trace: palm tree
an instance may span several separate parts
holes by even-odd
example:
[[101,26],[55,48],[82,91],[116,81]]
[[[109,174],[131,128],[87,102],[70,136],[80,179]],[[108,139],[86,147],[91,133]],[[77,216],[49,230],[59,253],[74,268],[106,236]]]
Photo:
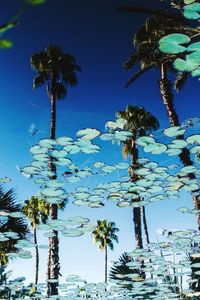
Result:
[[[172,64],[177,55],[172,55],[161,53],[158,48],[159,40],[166,35],[174,33],[183,33],[190,36],[199,33],[198,29],[187,24],[185,18],[178,14],[175,14],[166,10],[154,10],[150,9],[125,6],[120,8],[118,10],[135,13],[137,12],[148,14],[150,15],[144,23],[134,35],[134,43],[135,51],[124,64],[123,66],[125,70],[129,70],[139,65],[140,70],[134,74],[128,82],[126,86],[128,86],[132,83],[144,73],[153,69],[160,69],[161,73],[161,78],[159,82],[160,86],[160,90],[164,105],[165,103],[171,126],[179,126],[180,122],[174,106],[174,103],[172,89],[172,84],[168,77],[168,72],[174,71]],[[175,86],[179,91],[188,77],[187,73],[182,73],[178,72],[175,82]]]
[[[131,155],[131,164],[129,169],[130,179],[132,183],[136,182],[139,178],[135,171],[139,168],[138,159],[138,149],[136,143],[136,139],[140,137],[148,134],[152,131],[159,129],[159,123],[157,119],[149,112],[148,112],[142,107],[128,105],[124,111],[120,111],[116,113],[117,118],[121,118],[127,121],[124,126],[123,130],[129,130],[132,134],[132,136],[124,142],[123,153],[125,159],[127,155]],[[135,236],[135,240],[136,248],[143,248],[142,234],[141,221],[141,207],[133,207],[133,216]],[[145,214],[145,209],[143,206],[143,219],[146,238],[149,244],[149,238],[146,219]],[[141,199],[138,198],[138,200],[133,200],[139,202]]]
[[6,254],[10,252],[18,252],[17,248],[15,248],[15,246],[18,240],[27,238],[26,237],[29,232],[25,218],[21,217],[17,217],[17,218],[10,216],[9,214],[13,213],[17,213],[21,211],[22,208],[20,204],[16,202],[13,190],[11,189],[6,192],[3,189],[1,185],[0,188],[0,233],[9,232],[17,233],[15,239],[9,238],[8,240],[2,241],[0,243],[0,269],[2,266],[2,271],[8,263],[8,257]]
[[110,279],[111,279],[118,282],[120,284],[121,280],[122,282],[122,287],[125,288],[132,289],[132,283],[135,281],[129,277],[128,276],[132,274],[137,274],[139,278],[141,274],[142,273],[138,270],[140,269],[134,269],[129,267],[127,264],[128,263],[132,261],[131,257],[126,254],[128,253],[124,252],[119,258],[116,265],[113,266],[110,271],[109,275]]
[[93,237],[95,242],[99,244],[99,249],[101,250],[105,250],[105,283],[107,283],[107,250],[108,246],[112,251],[114,247],[113,242],[114,241],[118,243],[118,237],[116,234],[119,230],[119,229],[115,227],[115,222],[107,222],[107,220],[97,220],[97,225],[95,229],[92,233]]
[[[160,69],[161,77],[159,82],[160,90],[163,102],[166,108],[171,126],[180,126],[180,121],[174,106],[174,99],[172,89],[172,84],[168,77],[168,72],[174,72],[173,63],[177,56],[176,54],[171,55],[160,52],[158,45],[161,38],[172,33],[182,33],[191,37],[200,35],[199,28],[188,25],[185,18],[179,14],[175,14],[170,11],[164,10],[154,10],[146,8],[139,8],[124,6],[117,10],[133,13],[144,13],[150,15],[144,23],[134,35],[134,41],[135,51],[124,64],[123,66],[125,70],[129,70],[139,65],[140,70],[134,74],[128,82],[126,88],[144,73],[153,69]],[[185,72],[177,72],[174,84],[176,90],[180,91],[184,85],[189,75]],[[194,164],[190,157],[190,153],[187,148],[183,148],[181,154],[180,152],[179,157],[184,166],[190,166]],[[195,209],[200,210],[200,203],[195,195],[193,198]],[[199,230],[200,228],[200,214],[198,214],[197,218]],[[190,179],[195,179],[195,175],[193,173],[189,174]],[[176,9],[176,1],[172,1]],[[179,136],[178,139],[183,139],[183,136]]]
[[[144,291],[146,286],[147,290],[142,296],[142,299],[150,299],[151,297],[156,295],[156,287],[158,287],[154,284],[150,284],[144,282],[145,279],[144,273],[142,269],[142,268],[133,267],[129,267],[127,264],[131,262],[137,262],[137,260],[132,259],[125,251],[119,258],[116,265],[113,266],[110,271],[109,276],[117,285],[122,287],[124,289],[128,289],[134,291],[133,283],[138,282],[143,282],[143,287]],[[137,299],[140,295],[136,294],[134,294],[134,298]],[[150,286],[152,291],[150,293]]]
[[[73,56],[69,54],[65,54],[61,48],[57,46],[52,45],[47,47],[44,51],[34,54],[31,58],[31,65],[33,69],[37,72],[37,76],[33,79],[33,87],[36,88],[42,86],[46,84],[47,89],[47,93],[50,99],[51,111],[51,115],[50,138],[55,140],[56,134],[56,101],[64,98],[67,94],[67,86],[72,86],[72,87],[77,85],[77,79],[76,72],[80,71],[80,67],[76,64],[76,60]],[[59,248],[58,231],[53,230],[54,236],[49,238],[49,246],[48,269],[47,273],[48,279],[53,279],[54,281],[58,281],[59,275]],[[57,290],[58,282],[48,282],[48,288],[47,292],[48,296],[58,294],[58,288]],[[49,212],[51,219],[57,219],[58,213],[58,208],[57,204],[51,204]],[[56,172],[56,168],[51,159],[50,166],[53,173],[54,171],[54,176],[50,179],[54,179],[57,177]]]
[[35,271],[35,285],[39,284],[38,283],[39,269],[39,251],[37,241],[37,225],[41,224],[42,223],[46,223],[47,220],[49,215],[49,204],[35,196],[34,196],[27,200],[26,199],[23,209],[24,214],[25,214],[30,221],[30,223],[33,229],[33,235],[35,247],[36,254]]

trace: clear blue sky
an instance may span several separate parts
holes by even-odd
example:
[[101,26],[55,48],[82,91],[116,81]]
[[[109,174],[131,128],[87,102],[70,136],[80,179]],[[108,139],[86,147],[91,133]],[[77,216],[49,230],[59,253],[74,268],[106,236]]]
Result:
[[[1,168],[0,175],[11,177],[12,181],[10,186],[14,187],[18,200],[22,201],[33,195],[37,190],[32,181],[20,175],[15,166],[27,166],[32,158],[27,149],[41,138],[49,135],[50,117],[50,107],[45,87],[36,91],[32,90],[32,80],[35,74],[31,69],[29,62],[31,56],[34,52],[41,51],[49,44],[61,45],[64,51],[74,55],[82,70],[79,76],[79,84],[76,88],[70,89],[66,99],[58,103],[58,117],[57,136],[65,135],[73,137],[79,128],[93,127],[104,131],[105,122],[114,118],[115,112],[124,109],[127,104],[141,105],[160,119],[162,129],[168,126],[168,120],[165,109],[162,103],[158,85],[159,71],[154,71],[143,76],[127,89],[123,88],[132,73],[123,71],[121,66],[133,50],[132,42],[133,34],[144,20],[145,16],[138,16],[114,11],[121,4],[149,5],[156,7],[161,5],[158,0],[147,1],[115,0],[49,0],[45,5],[29,9],[22,17],[19,25],[14,29],[8,32],[6,36],[14,41],[13,49],[0,52],[0,80],[1,84],[0,95],[1,106],[0,113],[1,124],[0,131],[1,136],[0,145]],[[77,274],[89,281],[103,281],[103,255],[92,242],[90,234],[79,238],[62,238],[60,242],[60,255],[63,277],[70,274]],[[77,208],[69,204],[64,213],[60,213],[62,218],[73,215],[80,215],[87,216],[95,223],[97,219],[107,219],[115,222],[120,229],[119,238],[119,244],[115,246],[115,251],[109,254],[110,260],[116,259],[122,252],[131,250],[134,245],[132,214],[131,209],[127,208],[120,209],[111,204],[102,209]],[[149,225],[151,240],[155,239],[156,229],[166,227],[166,222],[169,228],[188,228],[196,226],[195,217],[178,214],[175,209],[184,205],[191,206],[190,196],[183,194],[180,200],[169,200],[147,206],[147,217]],[[200,117],[199,102],[197,98],[199,85],[198,81],[190,79],[183,92],[176,96],[175,102],[177,111],[182,121],[190,117]],[[22,275],[26,276],[28,281],[32,281],[34,270],[33,266],[34,260],[22,261],[16,260],[12,265],[14,277]],[[14,0],[6,0],[1,3],[0,19],[2,24],[12,18],[20,6],[20,1]],[[104,159],[111,164],[122,160],[120,148],[116,146],[109,146],[108,150],[112,155],[112,160],[105,152]],[[34,123],[42,132],[34,137],[29,134],[29,127]],[[41,266],[40,281],[45,280],[45,262]],[[45,261],[45,250],[41,250],[41,262]],[[90,187],[92,178],[87,183]],[[45,243],[43,237],[40,243]]]

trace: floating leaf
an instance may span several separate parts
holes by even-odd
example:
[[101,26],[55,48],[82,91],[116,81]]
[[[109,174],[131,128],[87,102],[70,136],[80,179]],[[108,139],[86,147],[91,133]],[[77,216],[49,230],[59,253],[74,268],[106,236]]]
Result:
[[1,177],[0,179],[0,183],[6,183],[11,182],[11,179],[8,177]]
[[114,139],[114,134],[110,133],[106,133],[101,135],[100,134],[100,139],[105,141],[109,141],[113,139]]
[[187,5],[192,3],[196,1],[197,0],[184,0],[184,3]]
[[181,153],[181,149],[169,149],[165,152],[170,156],[177,156]]
[[163,133],[167,136],[170,137],[175,137],[181,135],[183,135],[185,133],[185,129],[183,129],[179,126],[175,126],[165,129]]
[[121,142],[125,141],[132,136],[132,133],[128,131],[118,131],[120,132],[116,131],[115,134],[115,136],[116,140],[123,141]]
[[66,237],[78,237],[84,234],[85,233],[83,229],[67,229],[63,231],[62,230],[62,235]]
[[37,145],[36,146],[32,146],[29,150],[32,154],[45,154],[47,151],[47,149]]
[[92,128],[87,128],[85,129],[80,130],[75,134],[80,137],[81,137],[82,140],[91,140],[100,135],[100,131],[96,129]]
[[175,33],[176,34],[171,34],[164,37],[159,41],[159,47],[160,51],[161,51],[168,54],[177,54],[186,51],[186,47],[185,47],[181,45],[186,44],[190,42],[190,37],[187,37],[189,36],[183,34]]
[[167,150],[167,146],[165,144],[159,143],[153,143],[155,144],[150,144],[144,147],[144,151],[147,152],[149,152],[153,154],[159,154],[163,153]]
[[73,139],[71,137],[63,136],[64,137],[60,137],[56,139],[57,144],[59,144],[61,146],[66,146],[73,143]]
[[200,62],[200,61],[198,62],[194,59],[192,59],[188,54],[186,57],[186,60],[178,58],[173,62],[173,64],[174,68],[178,70],[178,71],[185,72],[191,72],[199,66]]
[[184,13],[185,18],[192,19],[199,19],[200,15],[199,16],[200,8],[200,3],[194,2],[188,5],[186,5],[182,8],[184,9],[183,15]]
[[70,154],[76,154],[80,152],[80,147],[76,146],[78,145],[73,145],[72,144],[65,146],[63,149]]
[[138,138],[136,142],[138,146],[139,144],[140,146],[144,147],[150,144],[154,144],[155,142],[154,138],[146,136],[144,136],[139,138]]
[[56,140],[52,139],[42,139],[39,141],[39,145],[42,147],[48,148],[52,148],[52,146],[57,145],[57,144]]
[[172,141],[169,145],[168,143],[168,148],[171,149],[181,149],[186,147],[187,145],[187,143],[183,140],[176,140]]
[[186,207],[181,207],[176,211],[183,213],[188,213],[191,211]]
[[55,197],[59,196],[65,192],[63,189],[50,188],[50,187],[48,188],[44,188],[46,189],[41,190],[41,192],[44,196],[51,197]]
[[125,169],[129,168],[129,164],[125,162],[120,163],[116,164],[115,163],[115,168],[122,170]]
[[186,142],[189,144],[199,144],[200,146],[200,134],[195,134],[197,135],[192,135],[187,138]]
[[29,166],[31,167],[26,167],[22,169],[22,172],[29,175],[37,175],[39,173],[39,169],[35,167],[33,167]]
[[200,51],[200,42],[196,42],[191,44],[190,44],[187,49],[188,52],[193,51]]

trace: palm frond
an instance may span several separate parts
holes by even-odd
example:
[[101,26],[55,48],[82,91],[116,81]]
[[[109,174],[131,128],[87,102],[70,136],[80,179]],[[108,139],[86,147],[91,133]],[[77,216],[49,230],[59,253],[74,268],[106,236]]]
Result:
[[178,92],[180,92],[183,88],[186,83],[186,82],[189,77],[189,73],[185,72],[178,72],[178,73],[175,80],[174,85],[174,89]]
[[147,71],[151,69],[154,65],[154,64],[151,65],[145,68],[144,69],[137,72],[131,77],[125,86],[126,88],[131,84],[143,74]]

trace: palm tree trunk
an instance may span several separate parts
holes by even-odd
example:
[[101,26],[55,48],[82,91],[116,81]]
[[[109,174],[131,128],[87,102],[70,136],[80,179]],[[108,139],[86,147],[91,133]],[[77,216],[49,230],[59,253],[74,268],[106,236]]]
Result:
[[135,248],[138,249],[142,249],[143,247],[142,235],[141,220],[141,208],[139,207],[134,207],[133,212],[134,229],[135,233]]
[[165,104],[167,111],[169,119],[171,126],[179,126],[180,124],[178,116],[174,107],[173,99],[172,86],[170,81],[167,77],[167,70],[164,64],[161,64],[161,79],[159,83],[160,85],[160,90],[163,102]]
[[107,244],[105,247],[105,283],[107,283]]
[[148,229],[146,218],[145,206],[142,206],[142,212],[143,220],[144,230],[146,242],[148,245],[150,243]]
[[[35,264],[35,285],[39,284],[38,283],[39,271],[39,251],[37,243],[37,230],[35,226],[33,231],[34,239],[34,244],[36,245],[35,248],[35,253],[36,257]],[[36,285],[35,291],[37,291],[37,287]]]
[[[47,295],[48,297],[52,295],[58,295],[58,281],[60,268],[59,265],[59,246],[58,231],[52,230],[53,236],[49,238],[49,245],[48,264],[48,268],[47,273],[48,279],[53,280],[55,280],[55,282],[48,282],[47,285]],[[56,99],[55,94],[54,92],[51,96],[51,120],[50,137],[51,139],[55,139],[56,135]],[[58,217],[58,208],[57,204],[51,204],[50,207],[49,212],[50,218],[51,220],[59,218]],[[55,179],[57,178],[56,171],[56,167],[52,160],[51,158],[50,165],[49,163],[51,170],[54,174],[51,179]],[[55,79],[53,75],[52,76],[52,89],[54,90],[55,83]]]
[[[133,220],[134,224],[135,240],[135,247],[140,249],[143,248],[142,236],[141,215],[141,208],[139,207],[134,207],[133,210]],[[131,182],[135,182],[138,180],[138,176],[139,175],[135,174],[135,170],[136,170],[138,166],[137,167],[138,154],[138,150],[134,141],[134,139],[132,140],[131,155],[131,165],[129,169],[130,179],[131,177]],[[133,200],[134,202],[138,202],[141,200],[139,199],[137,200]]]
[[[173,100],[172,85],[170,81],[167,76],[167,70],[164,64],[161,64],[161,79],[159,83],[160,83],[160,90],[162,97],[163,103],[165,104],[167,111],[170,123],[172,127],[175,126],[180,126],[180,122],[174,106]],[[183,148],[181,153],[179,155],[180,160],[183,164],[185,166],[189,166],[193,165],[193,162],[190,157],[190,153],[188,149],[187,148]],[[195,208],[195,209],[200,210],[200,202],[196,196],[193,196],[193,201]],[[200,231],[200,214],[197,214],[197,220],[198,228]],[[190,172],[189,177],[192,179],[196,179],[195,174],[191,173]],[[177,139],[183,139],[183,136],[178,136]]]
[[[48,283],[49,289],[49,295],[58,295],[58,281],[60,268],[59,265],[59,246],[58,231],[52,230],[53,235],[54,236],[49,238],[49,279],[52,279],[56,281]],[[56,204],[52,204],[50,207],[50,220],[57,219],[58,215],[58,208]]]

